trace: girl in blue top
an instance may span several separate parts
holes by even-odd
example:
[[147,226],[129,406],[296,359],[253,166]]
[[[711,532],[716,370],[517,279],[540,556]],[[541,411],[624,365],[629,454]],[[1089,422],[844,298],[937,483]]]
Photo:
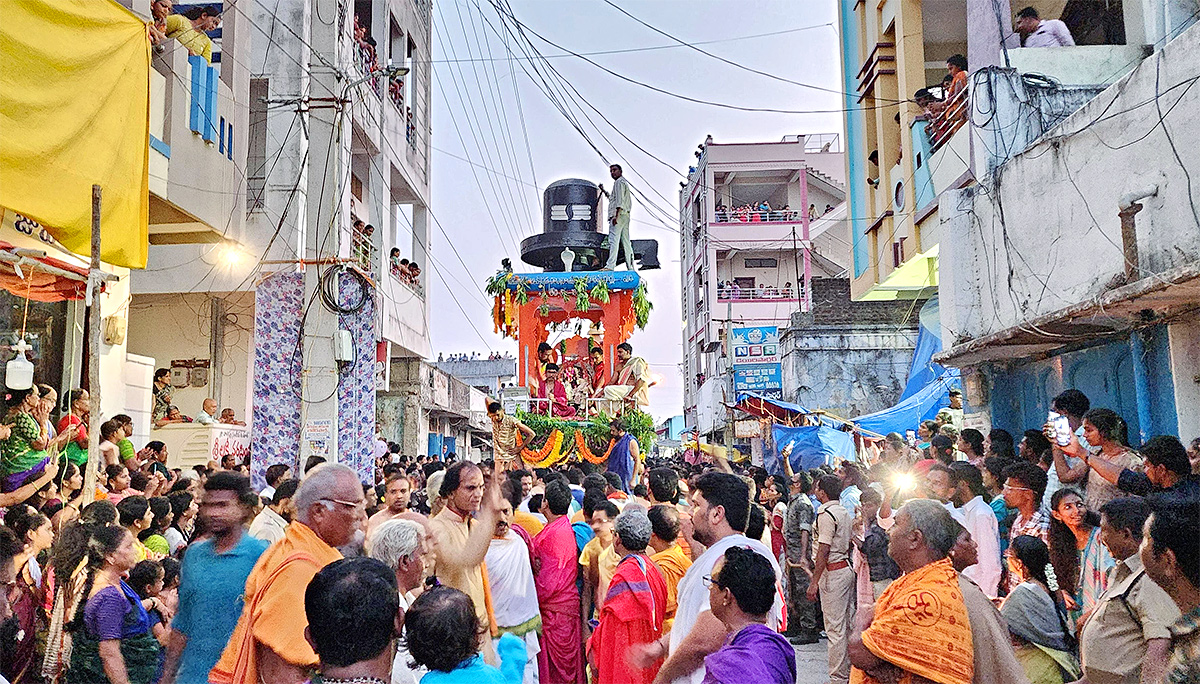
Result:
[[465,593],[449,587],[439,586],[421,595],[405,614],[404,628],[408,650],[416,664],[428,668],[428,673],[421,679],[421,684],[521,684],[528,657],[524,642],[510,633],[502,635],[498,645],[500,669],[485,663],[479,652],[481,640],[485,636],[471,600]]

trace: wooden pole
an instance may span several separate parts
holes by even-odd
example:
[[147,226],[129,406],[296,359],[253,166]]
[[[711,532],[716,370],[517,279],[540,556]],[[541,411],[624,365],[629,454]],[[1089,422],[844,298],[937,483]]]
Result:
[[100,394],[100,381],[99,374],[101,333],[100,290],[101,281],[100,258],[101,230],[101,186],[92,185],[92,211],[90,265],[88,287],[88,336],[87,340],[89,407],[88,432],[88,451],[82,497],[82,503],[86,505],[94,500],[100,463],[99,450]]

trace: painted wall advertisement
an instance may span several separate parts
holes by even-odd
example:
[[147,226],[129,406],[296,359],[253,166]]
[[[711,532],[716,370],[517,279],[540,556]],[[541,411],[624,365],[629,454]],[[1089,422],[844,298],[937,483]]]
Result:
[[755,326],[753,327],[736,327],[731,330],[730,347],[732,351],[735,393],[754,392],[769,398],[782,398],[782,378],[779,347],[779,335],[777,326]]

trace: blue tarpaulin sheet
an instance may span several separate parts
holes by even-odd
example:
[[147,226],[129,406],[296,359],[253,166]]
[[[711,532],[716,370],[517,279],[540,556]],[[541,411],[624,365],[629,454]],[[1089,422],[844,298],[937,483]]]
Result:
[[865,430],[885,435],[891,432],[904,434],[906,430],[915,430],[922,420],[932,419],[940,409],[949,405],[948,395],[950,387],[960,387],[959,370],[952,368],[944,371],[941,376],[901,402],[887,409],[874,413],[852,419],[853,423]]
[[947,370],[942,366],[932,361],[933,355],[942,349],[940,334],[940,311],[937,297],[933,297],[922,308],[919,315],[918,336],[906,385],[900,397],[901,402],[920,391],[941,376]]
[[782,454],[788,454],[789,461],[794,472],[811,469],[823,465],[833,465],[842,460],[856,461],[857,457],[852,434],[823,425],[819,426],[789,427],[776,424],[772,429],[775,450],[764,455],[764,467],[770,474],[783,474]]

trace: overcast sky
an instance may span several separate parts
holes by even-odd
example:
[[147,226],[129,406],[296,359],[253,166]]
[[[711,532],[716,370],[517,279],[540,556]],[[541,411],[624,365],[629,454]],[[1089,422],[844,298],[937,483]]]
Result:
[[[795,114],[748,112],[691,103],[623,81],[579,59],[527,35],[573,87],[621,132],[609,127],[594,110],[583,107],[600,128],[599,133],[577,113],[583,127],[608,158],[622,163],[631,182],[669,215],[669,219],[635,202],[631,237],[658,239],[663,269],[643,273],[654,307],[647,330],[635,332],[630,344],[663,378],[650,392],[652,413],[658,421],[682,412],[683,381],[677,368],[682,356],[678,216],[679,183],[707,133],[717,142],[777,141],[786,134],[841,132],[840,96],[752,74],[684,47],[636,22],[601,0],[510,0],[516,18],[537,33],[571,51],[587,53],[673,45],[669,48],[589,56],[592,60],[625,76],[680,95],[748,107],[811,112]],[[541,191],[554,180],[577,177],[611,185],[606,164],[522,70],[531,63],[507,59],[516,42],[503,43],[495,32],[505,33],[489,0],[440,0],[434,2],[432,212],[452,240],[432,227],[431,322],[434,354],[516,349],[515,342],[492,334],[489,299],[482,293],[483,280],[499,268],[500,256],[509,256],[517,270],[536,270],[519,261],[519,239],[540,231]],[[651,25],[731,61],[787,79],[838,91],[840,83],[834,0],[612,0],[616,4]],[[622,134],[672,166],[670,170],[623,139]]]

